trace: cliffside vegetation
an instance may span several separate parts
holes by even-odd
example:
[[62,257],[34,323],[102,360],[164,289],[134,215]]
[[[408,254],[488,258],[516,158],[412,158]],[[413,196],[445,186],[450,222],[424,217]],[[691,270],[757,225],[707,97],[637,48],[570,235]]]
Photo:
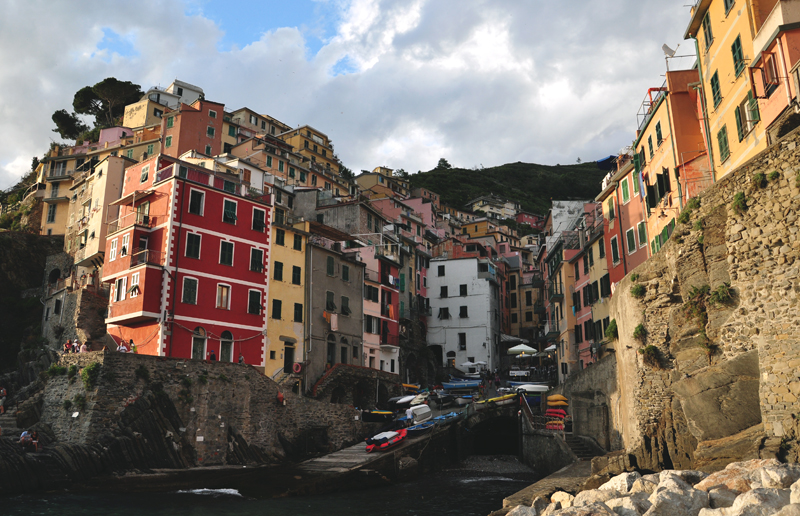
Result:
[[543,214],[549,209],[551,199],[565,200],[574,199],[592,199],[600,192],[601,182],[607,171],[598,168],[596,162],[553,166],[519,162],[486,168],[469,169],[452,167],[444,160],[440,160],[439,165],[432,170],[415,174],[409,176],[412,187],[424,187],[441,195],[441,199],[444,204],[460,209],[470,200],[491,193],[512,200],[518,200],[523,210]]

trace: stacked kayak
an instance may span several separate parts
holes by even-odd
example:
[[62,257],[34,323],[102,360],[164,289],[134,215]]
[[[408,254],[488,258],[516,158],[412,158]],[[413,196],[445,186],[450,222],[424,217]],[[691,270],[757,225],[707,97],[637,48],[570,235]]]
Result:
[[564,429],[564,420],[567,416],[566,407],[568,406],[568,402],[567,398],[561,395],[552,395],[547,397],[547,409],[545,413],[547,420],[545,428],[551,430],[558,430],[560,431]]

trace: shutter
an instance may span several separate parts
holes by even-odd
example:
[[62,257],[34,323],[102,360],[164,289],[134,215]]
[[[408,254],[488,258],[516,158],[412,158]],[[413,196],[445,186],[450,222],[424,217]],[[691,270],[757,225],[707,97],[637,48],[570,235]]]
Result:
[[760,120],[760,114],[757,99],[753,97],[752,91],[749,91],[748,94],[747,111],[748,123],[754,123]]
[[403,273],[400,274],[399,283],[399,290],[402,292],[406,291],[405,290],[405,274]]
[[647,204],[648,208],[654,208],[656,203],[655,193],[655,189],[654,185],[650,185],[646,185],[647,197]]
[[634,155],[633,160],[634,166],[637,173],[639,172],[641,168],[641,164],[640,159],[638,154]]
[[243,179],[244,181],[249,183],[251,179],[251,171],[248,169],[243,169]]
[[669,172],[668,168],[663,168],[662,179],[664,186],[664,191],[666,192],[670,192],[671,190],[671,184],[669,176]]

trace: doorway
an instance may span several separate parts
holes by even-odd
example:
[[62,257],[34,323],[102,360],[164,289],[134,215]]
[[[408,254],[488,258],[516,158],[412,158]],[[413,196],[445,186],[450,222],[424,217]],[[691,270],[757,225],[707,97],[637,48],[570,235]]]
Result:
[[232,351],[233,337],[230,331],[224,331],[221,335],[221,345],[219,361],[223,362],[232,362]]
[[283,369],[286,374],[292,373],[293,369],[294,360],[295,354],[295,347],[285,346],[284,351],[284,364]]
[[199,360],[204,360],[206,353],[206,335],[205,330],[201,327],[195,328],[192,340],[192,359]]

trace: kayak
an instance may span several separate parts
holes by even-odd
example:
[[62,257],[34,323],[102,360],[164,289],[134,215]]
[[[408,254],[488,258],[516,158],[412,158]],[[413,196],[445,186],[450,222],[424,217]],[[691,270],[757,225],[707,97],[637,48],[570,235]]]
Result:
[[404,440],[407,435],[407,429],[398,429],[400,430],[378,434],[367,440],[366,452],[370,453],[374,451],[384,451],[395,446]]
[[497,406],[511,404],[515,403],[518,395],[516,394],[509,394],[502,396],[479,401],[475,403],[476,411],[487,407],[493,404],[493,405]]

